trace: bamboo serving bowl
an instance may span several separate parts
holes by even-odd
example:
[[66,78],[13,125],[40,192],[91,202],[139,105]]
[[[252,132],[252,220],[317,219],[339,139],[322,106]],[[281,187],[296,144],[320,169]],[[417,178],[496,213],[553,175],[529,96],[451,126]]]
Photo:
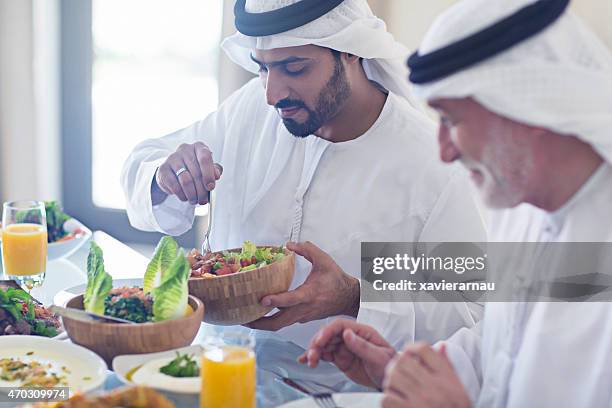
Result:
[[[289,288],[293,278],[295,269],[295,254],[285,248],[285,257],[271,264],[253,270],[237,272],[233,274],[206,278],[189,278],[189,293],[203,301],[206,307],[205,322],[218,325],[238,325],[251,322],[262,317],[271,311],[274,307],[265,307],[260,304],[261,299],[268,295],[286,292]],[[227,250],[231,252],[239,252],[240,248]]]
[[[151,353],[170,350],[190,345],[193,341],[200,327],[204,314],[205,306],[200,300],[193,296],[189,296],[189,305],[193,308],[193,313],[181,318],[164,321],[134,324],[123,324],[96,322],[86,322],[66,317],[62,317],[63,324],[70,339],[75,343],[92,350],[103,358],[110,368],[113,358],[119,355]],[[66,306],[83,310],[83,295],[79,295],[68,301]]]

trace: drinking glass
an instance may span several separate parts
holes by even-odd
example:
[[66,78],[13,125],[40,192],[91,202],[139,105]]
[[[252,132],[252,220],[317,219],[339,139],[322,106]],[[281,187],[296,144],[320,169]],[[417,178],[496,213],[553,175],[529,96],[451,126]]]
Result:
[[222,333],[206,338],[203,345],[204,350],[202,355],[200,373],[201,379],[200,408],[228,408],[232,407],[251,408],[256,408],[256,361],[254,349],[255,342],[254,337],[246,333],[236,332]]
[[2,218],[2,259],[3,271],[6,278],[14,280],[29,291],[33,288],[42,284],[45,278],[47,254],[47,238],[46,215],[44,203],[37,201],[14,201],[4,203]]

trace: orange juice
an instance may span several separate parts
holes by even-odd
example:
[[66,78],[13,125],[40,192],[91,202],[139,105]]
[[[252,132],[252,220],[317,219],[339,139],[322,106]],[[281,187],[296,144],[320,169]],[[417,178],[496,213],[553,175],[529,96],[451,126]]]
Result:
[[39,275],[44,272],[46,268],[47,248],[47,232],[45,226],[35,224],[22,223],[24,224],[14,224],[6,226],[2,231],[2,251],[4,275],[25,276]]
[[202,383],[200,401],[200,408],[256,408],[256,369],[254,352],[248,348],[239,346],[225,346],[204,351],[200,372]]

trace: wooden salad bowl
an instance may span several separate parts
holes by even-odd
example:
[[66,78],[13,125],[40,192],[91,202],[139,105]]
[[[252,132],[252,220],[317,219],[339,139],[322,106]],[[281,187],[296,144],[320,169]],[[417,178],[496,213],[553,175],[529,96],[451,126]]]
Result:
[[[86,322],[62,316],[63,324],[69,337],[73,342],[89,349],[101,356],[110,368],[114,357],[126,354],[139,354],[166,351],[190,345],[196,336],[201,324],[204,314],[205,306],[200,300],[193,296],[189,296],[189,304],[193,310],[191,314],[181,318],[163,321],[134,324],[122,324],[98,322]],[[83,310],[83,295],[78,295],[70,300],[66,306]]]
[[[264,316],[271,311],[274,307],[265,307],[260,304],[261,299],[268,295],[286,292],[289,288],[295,272],[295,254],[285,248],[285,257],[271,264],[253,270],[243,271],[231,274],[209,278],[189,278],[189,293],[203,301],[206,308],[205,322],[218,325],[238,325],[251,322]],[[227,250],[231,252],[239,252],[240,248]]]

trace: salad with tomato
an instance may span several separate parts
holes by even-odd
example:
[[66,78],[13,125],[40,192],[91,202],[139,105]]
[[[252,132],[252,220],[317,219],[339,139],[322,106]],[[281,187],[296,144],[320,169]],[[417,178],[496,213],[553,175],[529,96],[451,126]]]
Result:
[[244,241],[241,251],[235,251],[213,252],[202,254],[194,248],[188,255],[188,260],[191,266],[191,278],[211,278],[217,276],[222,276],[244,271],[253,270],[273,263],[285,257],[285,252],[283,247],[258,247],[249,241]]

